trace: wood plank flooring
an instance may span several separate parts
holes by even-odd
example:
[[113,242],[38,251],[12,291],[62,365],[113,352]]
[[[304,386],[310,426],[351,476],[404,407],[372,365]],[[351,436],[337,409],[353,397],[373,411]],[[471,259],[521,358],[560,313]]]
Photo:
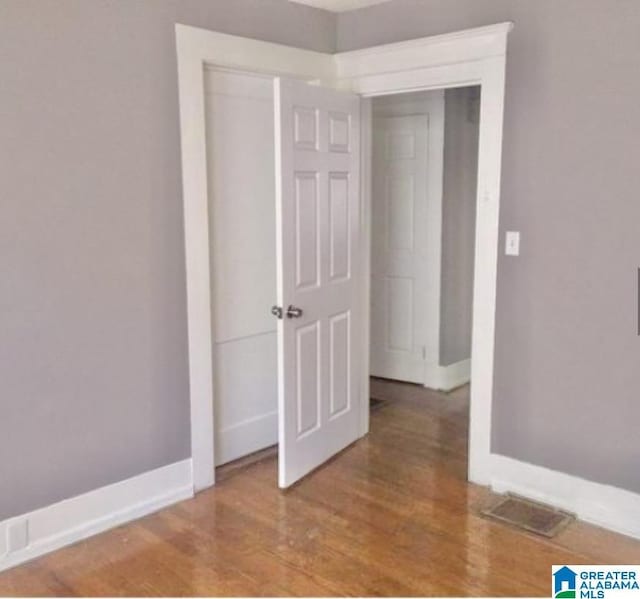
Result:
[[269,457],[244,469],[234,469],[213,489],[163,511],[0,574],[0,595],[129,596],[332,596],[341,595],[374,596],[549,596],[552,563],[640,563],[640,542],[578,522],[550,541],[480,518],[477,510],[492,498],[486,489],[466,483],[468,389],[464,388],[448,395],[427,391],[417,386],[374,380],[371,395],[390,400],[372,413],[370,434],[287,492],[277,490],[275,458]]

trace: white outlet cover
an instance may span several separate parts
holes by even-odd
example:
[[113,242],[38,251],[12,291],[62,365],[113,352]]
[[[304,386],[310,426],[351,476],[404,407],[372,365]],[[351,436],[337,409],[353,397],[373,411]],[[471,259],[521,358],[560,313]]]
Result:
[[509,256],[519,256],[520,240],[520,231],[507,231],[505,238],[505,254]]

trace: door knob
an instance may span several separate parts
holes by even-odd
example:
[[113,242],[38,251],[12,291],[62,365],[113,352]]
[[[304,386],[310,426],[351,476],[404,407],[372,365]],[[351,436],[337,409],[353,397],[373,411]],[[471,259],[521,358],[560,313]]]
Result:
[[289,305],[287,309],[286,314],[288,318],[297,318],[301,317],[303,313],[302,309],[296,307],[292,305]]
[[279,320],[283,318],[283,310],[280,306],[275,305],[273,306],[272,306],[270,311],[272,315],[276,316]]

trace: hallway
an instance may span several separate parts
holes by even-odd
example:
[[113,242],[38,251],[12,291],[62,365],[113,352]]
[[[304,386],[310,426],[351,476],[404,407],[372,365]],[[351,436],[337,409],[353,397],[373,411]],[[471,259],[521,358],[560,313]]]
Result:
[[468,386],[446,395],[406,384],[378,380],[372,381],[372,397],[385,400],[371,412],[371,433],[285,493],[276,487],[276,461],[272,456],[244,469],[230,471],[216,486],[192,499],[0,575],[0,595],[130,595],[263,595],[362,595],[549,596],[552,564],[597,563],[640,563],[640,543],[578,521],[550,541],[483,519],[476,513],[491,497],[486,489],[466,483]]

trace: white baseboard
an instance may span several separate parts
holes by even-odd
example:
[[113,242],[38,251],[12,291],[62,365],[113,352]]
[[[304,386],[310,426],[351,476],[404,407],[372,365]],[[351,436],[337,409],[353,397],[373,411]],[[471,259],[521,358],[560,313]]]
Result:
[[[0,572],[49,552],[156,511],[179,501],[193,496],[192,460],[186,459],[142,474],[4,521],[0,522]],[[12,550],[9,538],[24,540],[23,548]]]
[[631,537],[640,538],[640,495],[623,489],[589,481],[581,478],[495,454],[491,454],[491,488],[498,493],[512,492],[574,513],[582,520]]
[[278,443],[278,414],[276,410],[247,420],[218,431],[215,437],[215,445],[216,466],[221,465]]
[[445,366],[427,364],[425,370],[425,379],[424,386],[433,389],[441,391],[448,391],[465,384],[469,382],[471,377],[471,360],[467,359]]

